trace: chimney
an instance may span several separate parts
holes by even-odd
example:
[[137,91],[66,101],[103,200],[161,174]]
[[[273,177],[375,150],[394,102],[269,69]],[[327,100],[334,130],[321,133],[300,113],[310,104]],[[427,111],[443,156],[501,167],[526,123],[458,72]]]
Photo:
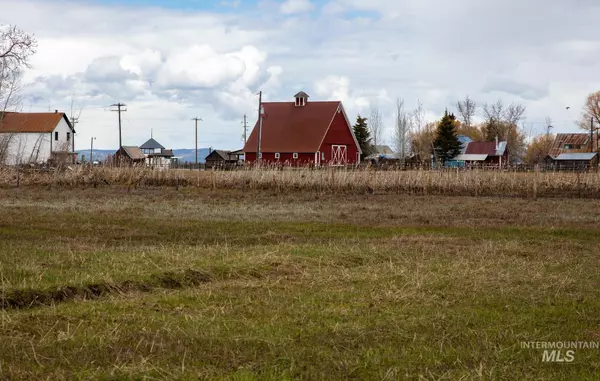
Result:
[[499,149],[499,144],[498,137],[497,135],[495,139],[495,143],[496,151],[500,150]]
[[55,110],[55,114],[59,113],[58,112],[58,110]]

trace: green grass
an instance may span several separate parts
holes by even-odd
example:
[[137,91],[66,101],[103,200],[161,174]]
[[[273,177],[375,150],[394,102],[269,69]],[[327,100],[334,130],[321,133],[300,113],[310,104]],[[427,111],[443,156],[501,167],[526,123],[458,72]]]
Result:
[[534,201],[518,199],[387,196],[343,196],[306,194],[270,194],[191,190],[148,190],[129,193],[119,190],[49,190],[33,189],[0,191],[0,297],[24,303],[5,304],[0,313],[0,379],[151,379],[314,380],[349,379],[494,380],[499,379],[594,380],[600,369],[598,350],[578,350],[573,364],[542,364],[542,351],[520,348],[521,341],[600,341],[599,205],[582,200],[554,200]]

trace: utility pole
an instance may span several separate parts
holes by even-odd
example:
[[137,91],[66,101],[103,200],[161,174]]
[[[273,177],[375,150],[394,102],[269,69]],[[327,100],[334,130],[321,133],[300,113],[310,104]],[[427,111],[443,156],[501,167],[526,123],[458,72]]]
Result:
[[262,117],[263,113],[262,104],[262,91],[260,91],[259,94],[259,99],[258,120],[257,142],[257,151],[256,162],[260,164],[261,158],[260,160],[261,153],[261,149],[262,127]]
[[191,119],[195,121],[195,163],[197,168],[199,169],[198,150],[198,121],[204,121],[200,118],[196,117]]
[[90,154],[90,163],[93,167],[93,143],[96,138],[95,137],[91,137]]
[[592,117],[590,121],[590,152],[594,152],[593,132],[594,130],[594,118]]
[[111,107],[117,107],[117,110],[110,110],[114,112],[118,112],[119,128],[119,150],[122,146],[122,130],[121,113],[126,111],[128,110],[123,107],[126,107],[126,104],[119,103],[111,105]]
[[244,146],[247,140],[247,118],[246,114],[244,114],[243,121],[243,136]]

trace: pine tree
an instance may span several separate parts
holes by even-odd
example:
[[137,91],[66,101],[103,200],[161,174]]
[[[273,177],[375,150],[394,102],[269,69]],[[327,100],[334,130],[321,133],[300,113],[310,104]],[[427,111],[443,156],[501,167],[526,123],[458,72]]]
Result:
[[437,155],[437,158],[442,164],[460,154],[461,148],[461,144],[457,136],[457,125],[455,116],[446,110],[445,114],[438,126],[436,138],[434,142],[435,151]]
[[361,160],[368,156],[373,152],[373,148],[372,143],[371,134],[367,125],[367,118],[361,117],[360,114],[357,118],[356,124],[353,127],[354,134],[362,151]]

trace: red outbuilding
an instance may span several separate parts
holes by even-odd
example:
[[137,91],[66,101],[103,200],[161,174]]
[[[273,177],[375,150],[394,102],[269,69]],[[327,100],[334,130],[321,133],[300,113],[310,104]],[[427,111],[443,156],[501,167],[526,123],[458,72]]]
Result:
[[[309,96],[303,92],[296,94],[294,102],[262,102],[263,107],[260,146],[260,161],[265,164],[312,165],[336,165],[359,164],[361,151],[341,101],[308,101]],[[258,121],[243,149],[246,162],[252,163],[256,161],[258,126]]]

